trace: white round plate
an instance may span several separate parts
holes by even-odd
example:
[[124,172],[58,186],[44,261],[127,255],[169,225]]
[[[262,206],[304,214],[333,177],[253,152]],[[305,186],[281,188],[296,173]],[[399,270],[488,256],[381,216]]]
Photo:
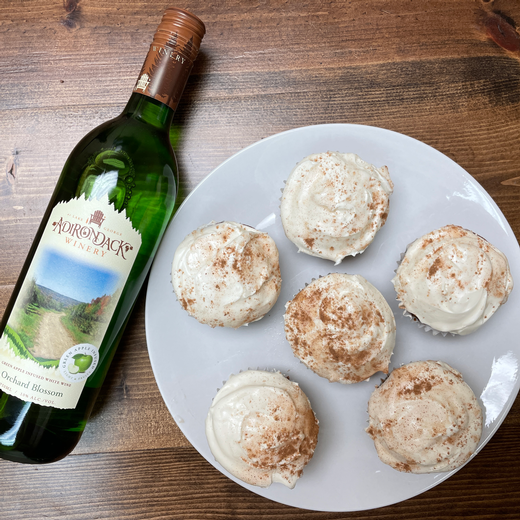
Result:
[[[391,281],[400,255],[415,238],[446,224],[458,224],[483,236],[508,256],[514,280],[520,281],[520,251],[513,232],[495,202],[471,176],[448,157],[421,142],[389,130],[359,125],[336,124],[298,128],[264,139],[239,152],[214,170],[185,200],[167,230],[150,275],[146,303],[146,329],[149,352],[157,384],[169,410],[185,436],[206,459],[228,477],[261,496],[295,507],[325,511],[354,511],[381,507],[407,499],[437,485],[455,472],[420,475],[399,472],[382,463],[367,432],[367,401],[384,374],[378,373],[368,381],[350,385],[332,384],[312,372],[294,357],[284,335],[283,315],[286,303],[312,279],[335,271],[362,275],[380,290],[394,310],[397,326],[397,340],[390,369],[412,361],[428,359],[443,360],[460,371],[480,401],[486,421],[479,449],[490,439],[509,411],[519,389],[518,366],[520,347],[516,333],[520,292],[513,290],[509,300],[480,330],[466,337],[434,336],[420,328],[399,311]],[[205,438],[205,419],[215,393],[230,376],[248,368],[278,370],[300,384],[311,402],[321,425],[316,452],[293,491],[278,483],[264,489],[242,483],[215,462]],[[293,167],[306,155],[326,151],[353,152],[378,167],[387,165],[395,186],[387,222],[363,254],[345,259],[340,265],[301,253],[285,236],[278,213],[282,188]],[[211,221],[238,221],[268,232],[279,248],[282,279],[281,295],[271,312],[261,320],[241,329],[212,329],[188,316],[177,301],[170,282],[171,264],[177,246],[187,234]]]

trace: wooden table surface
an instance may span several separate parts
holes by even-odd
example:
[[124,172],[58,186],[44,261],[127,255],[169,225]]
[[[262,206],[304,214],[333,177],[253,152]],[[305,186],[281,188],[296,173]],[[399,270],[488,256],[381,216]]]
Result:
[[[436,148],[461,165],[490,193],[520,238],[520,39],[515,23],[520,24],[519,0],[185,0],[179,7],[186,7],[206,22],[207,34],[175,119],[182,130],[176,144],[184,196],[226,158],[258,140],[287,129],[322,123],[355,123],[382,127],[412,136]],[[184,437],[166,409],[154,379],[147,352],[142,293],[88,426],[76,450],[61,462],[44,466],[21,465],[0,460],[0,518],[7,520],[52,518],[69,519],[300,519],[445,519],[463,517],[470,519],[520,519],[520,401],[519,397],[502,426],[475,459],[445,482],[415,498],[382,509],[349,513],[324,513],[299,510],[264,499],[234,483],[205,461]],[[64,161],[77,141],[88,131],[121,111],[132,90],[155,29],[168,3],[160,0],[0,0],[0,313],[3,312]]]

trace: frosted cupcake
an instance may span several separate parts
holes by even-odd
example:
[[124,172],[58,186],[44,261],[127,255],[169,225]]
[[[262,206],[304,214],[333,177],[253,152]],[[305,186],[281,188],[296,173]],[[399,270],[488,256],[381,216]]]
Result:
[[281,288],[281,280],[278,251],[276,245],[270,236],[251,227],[233,222],[213,222],[194,231],[184,239],[175,252],[172,267],[172,284],[178,300],[184,309],[201,323],[216,327],[226,327],[237,328],[262,318],[275,304]]
[[396,327],[393,314],[388,304],[380,292],[361,276],[335,273],[314,281],[296,295],[294,299],[286,304],[285,323],[285,333],[295,355],[308,367],[319,375],[333,382],[348,384],[365,380],[378,371],[387,373],[396,338]]
[[401,308],[417,319],[420,323],[440,332],[465,335],[475,331],[489,319],[507,299],[513,287],[513,282],[507,259],[504,254],[484,239],[472,232],[455,225],[449,225],[424,235],[409,246],[396,272],[393,282]]
[[281,200],[281,218],[286,236],[304,253],[333,261],[338,265],[345,256],[353,256],[363,252],[373,240],[377,232],[385,223],[389,208],[389,198],[393,190],[393,184],[386,166],[378,168],[364,161],[355,154],[349,153],[327,152],[308,156],[299,163],[291,173],[286,183]]
[[419,361],[401,367],[392,371],[390,375],[373,393],[368,403],[369,425],[366,431],[372,438],[381,461],[402,472],[420,473],[443,472],[455,469],[465,463],[475,451],[482,433],[482,412],[473,391],[464,381],[460,373],[445,363],[438,361]]
[[262,487],[269,487],[275,481],[293,489],[304,468],[312,457],[318,440],[318,422],[307,397],[296,383],[290,381],[280,373],[254,370],[249,370],[231,376],[214,398],[206,420],[206,434],[209,446],[216,461],[237,478],[249,484]]

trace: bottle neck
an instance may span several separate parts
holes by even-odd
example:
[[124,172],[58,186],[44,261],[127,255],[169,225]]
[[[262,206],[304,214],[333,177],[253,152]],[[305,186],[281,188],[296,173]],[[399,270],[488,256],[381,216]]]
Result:
[[131,96],[125,108],[122,113],[122,116],[134,119],[153,126],[159,130],[169,131],[174,115],[174,110],[165,104],[161,102],[142,94],[134,92]]

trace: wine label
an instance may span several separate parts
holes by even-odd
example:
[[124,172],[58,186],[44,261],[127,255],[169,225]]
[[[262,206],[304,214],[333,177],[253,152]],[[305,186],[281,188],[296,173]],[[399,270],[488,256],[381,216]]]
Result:
[[82,197],[58,204],[54,207],[0,340],[0,389],[23,400],[55,408],[68,409],[75,408],[88,377],[94,372],[99,360],[99,349],[141,244],[141,236],[133,227],[125,212],[119,213],[108,200],[108,195],[101,199],[87,200]]
[[189,39],[182,47],[178,41],[172,42],[172,47],[153,42],[133,91],[147,95],[169,106],[175,111],[181,97],[193,65],[191,57],[193,44]]

